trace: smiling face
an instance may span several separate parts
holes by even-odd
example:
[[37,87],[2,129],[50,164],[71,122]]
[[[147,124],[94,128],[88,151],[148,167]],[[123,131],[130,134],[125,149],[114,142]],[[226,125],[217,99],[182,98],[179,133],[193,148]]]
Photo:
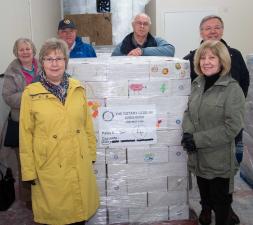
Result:
[[204,22],[201,26],[200,31],[200,35],[204,41],[209,40],[220,40],[222,38],[224,29],[222,24],[220,20],[216,18],[212,18]]
[[17,49],[17,58],[18,58],[20,62],[23,66],[26,65],[32,64],[33,56],[34,58],[33,51],[31,44],[27,42],[23,42],[23,41],[19,43],[18,42]]
[[68,46],[68,48],[71,48],[73,44],[75,41],[77,34],[77,30],[72,28],[66,28],[62,30],[58,30],[58,37],[66,42]]
[[150,29],[150,19],[144,14],[140,14],[140,15],[136,17],[132,24],[133,30],[135,35],[141,37],[147,37],[147,35]]
[[66,60],[63,53],[59,50],[54,50],[46,54],[46,55],[43,59],[43,66],[42,64],[46,76],[49,81],[54,84],[59,84],[61,81],[63,77],[65,69]]
[[210,49],[206,49],[204,53],[200,58],[200,68],[202,72],[205,76],[211,76],[220,72],[221,68],[221,66],[219,58],[214,54],[213,53]]

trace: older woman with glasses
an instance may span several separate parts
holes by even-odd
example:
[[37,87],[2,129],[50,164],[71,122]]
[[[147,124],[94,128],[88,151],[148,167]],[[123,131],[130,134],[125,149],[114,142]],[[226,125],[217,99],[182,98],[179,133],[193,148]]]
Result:
[[22,97],[20,119],[20,154],[22,174],[22,179],[32,185],[32,204],[35,222],[45,224],[84,224],[96,211],[99,205],[99,200],[95,176],[93,172],[92,162],[96,161],[96,141],[93,129],[92,120],[88,110],[85,92],[79,81],[72,79],[65,71],[68,64],[68,49],[66,43],[62,40],[53,38],[45,42],[42,47],[39,56],[39,60],[42,67],[42,71],[38,80],[26,88]]
[[[9,133],[10,135],[9,137],[5,136],[5,140],[9,140],[8,143],[5,141],[5,145],[14,149],[17,156],[18,162],[18,167],[20,170],[20,165],[18,143],[18,124],[20,111],[21,97],[23,91],[26,86],[31,83],[34,78],[38,75],[38,62],[35,57],[36,53],[36,48],[34,44],[30,39],[26,38],[20,38],[15,41],[13,48],[13,53],[16,58],[10,63],[8,67],[4,73],[4,82],[2,92],[3,99],[10,108],[9,120],[16,121],[12,123],[17,123],[15,132]],[[26,203],[27,208],[31,209],[31,196],[30,187],[24,183],[20,179],[19,186],[20,195],[20,199]]]

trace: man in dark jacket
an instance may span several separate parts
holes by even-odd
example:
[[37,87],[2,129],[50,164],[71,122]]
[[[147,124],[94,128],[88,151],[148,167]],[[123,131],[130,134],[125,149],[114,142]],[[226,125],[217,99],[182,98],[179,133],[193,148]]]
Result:
[[81,38],[77,36],[77,29],[75,25],[72,20],[66,19],[64,19],[59,22],[58,29],[58,37],[66,42],[68,46],[69,50],[69,57],[72,58],[79,58],[96,57],[96,54],[94,49],[90,44],[86,43],[83,42]]
[[112,56],[165,56],[169,56],[173,57],[175,52],[175,47],[167,42],[167,41],[159,37],[155,37],[151,35],[150,31],[151,21],[150,17],[144,13],[140,13],[133,18],[132,24],[133,32],[129,34],[124,38],[122,42],[118,44],[112,53]]
[[[222,42],[227,48],[230,54],[231,60],[231,74],[234,79],[237,80],[244,93],[245,97],[247,96],[249,84],[249,72],[247,68],[241,53],[236,49],[230,47],[222,38],[224,29],[224,25],[223,20],[218,16],[214,15],[210,15],[203,18],[200,24],[200,35],[202,39],[201,43],[207,40],[218,40]],[[206,201],[205,196],[201,196],[201,200],[202,210],[199,219],[201,224],[206,225],[211,224],[211,208]],[[242,129],[235,139],[236,149],[236,157],[239,163],[241,162],[243,154],[242,131]],[[191,79],[192,81],[198,76],[194,69],[194,57],[196,50],[193,50],[187,55],[183,58],[190,61],[191,73]],[[240,222],[238,217],[231,208],[232,219],[234,223],[232,224],[239,224]]]

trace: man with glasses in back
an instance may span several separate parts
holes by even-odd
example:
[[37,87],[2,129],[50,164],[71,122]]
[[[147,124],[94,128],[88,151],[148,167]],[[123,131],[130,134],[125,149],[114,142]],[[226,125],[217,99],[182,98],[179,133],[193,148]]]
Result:
[[[200,30],[200,35],[202,39],[201,43],[207,40],[218,40],[222,42],[227,48],[230,54],[231,60],[231,74],[234,79],[237,80],[244,93],[246,98],[248,90],[249,84],[249,73],[243,58],[241,52],[236,49],[230,47],[222,38],[224,29],[224,25],[223,21],[219,16],[215,15],[210,15],[205,17],[201,20],[199,28]],[[205,193],[200,193],[202,210],[199,217],[199,220],[202,225],[207,225],[211,224],[211,212],[212,208],[209,203],[206,197]],[[243,152],[242,133],[242,129],[235,139],[236,151],[236,157],[239,164],[242,160]],[[187,55],[183,58],[190,61],[191,73],[191,79],[192,81],[198,76],[194,69],[194,57],[196,50],[193,50]],[[231,208],[231,214],[232,224],[239,224],[240,222],[238,217]],[[204,184],[198,184],[199,186]],[[232,199],[232,193],[231,196]]]
[[69,19],[65,18],[59,22],[58,29],[58,37],[66,42],[68,46],[69,52],[69,57],[72,58],[79,58],[96,57],[96,54],[94,48],[89,44],[82,41],[81,37],[77,36],[77,29],[74,23]]
[[122,42],[118,44],[112,53],[112,56],[165,56],[169,56],[173,57],[175,52],[175,47],[163,39],[158,37],[154,37],[149,33],[151,24],[151,20],[149,16],[144,13],[140,13],[134,17],[132,24],[133,32],[129,34],[124,38]]

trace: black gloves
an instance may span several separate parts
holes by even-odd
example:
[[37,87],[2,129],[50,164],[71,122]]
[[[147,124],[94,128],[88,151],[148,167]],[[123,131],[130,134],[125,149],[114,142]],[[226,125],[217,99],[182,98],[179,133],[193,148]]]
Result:
[[193,138],[193,135],[189,133],[184,133],[181,141],[181,144],[183,147],[188,153],[192,153],[197,152],[196,146]]

